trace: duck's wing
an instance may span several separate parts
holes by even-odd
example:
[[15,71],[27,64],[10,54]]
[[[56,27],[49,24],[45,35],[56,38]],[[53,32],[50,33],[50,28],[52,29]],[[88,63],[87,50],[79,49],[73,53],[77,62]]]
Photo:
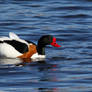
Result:
[[22,43],[26,43],[24,44],[28,45],[28,42],[20,38],[19,37],[18,35],[12,32],[10,32],[9,35],[10,39],[18,41]]
[[[5,44],[11,45],[11,49],[12,47],[16,49],[14,50],[16,50],[21,53],[25,53],[28,52],[29,48],[29,45],[27,41],[26,43],[26,41],[21,39],[15,34],[10,32],[9,35],[11,37],[1,37],[0,39],[0,43],[3,47]],[[7,48],[7,50],[8,50],[8,49]],[[10,53],[11,53],[11,52],[10,51]]]
[[4,42],[10,45],[15,48],[15,49],[21,53],[24,53],[28,51],[28,46],[29,46],[27,41],[26,43],[26,41],[19,38],[19,36],[12,32],[11,33],[10,31],[9,36],[11,40],[6,39],[8,40],[4,40]]
[[10,31],[9,36],[11,39],[16,39],[16,40],[20,39],[19,36],[12,32],[11,33]]
[[[19,52],[21,53],[25,53],[28,52],[28,45],[19,41],[15,40],[4,40],[3,42],[8,44],[12,46],[14,48]],[[10,51],[10,53],[11,53],[11,52]]]

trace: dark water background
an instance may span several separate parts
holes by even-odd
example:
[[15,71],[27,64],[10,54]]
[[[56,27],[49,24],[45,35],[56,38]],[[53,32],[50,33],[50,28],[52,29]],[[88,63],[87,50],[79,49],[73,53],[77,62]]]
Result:
[[[11,59],[0,59],[0,92],[92,92],[92,0],[0,0],[0,36],[8,36],[9,31],[10,32],[14,32],[20,36],[22,38],[27,40],[34,41],[36,44],[38,40],[42,35],[49,34],[53,35],[57,38],[57,42],[63,46],[60,48],[56,48],[49,46],[46,48],[46,52],[47,58],[42,62],[35,62],[23,63],[24,66],[20,67],[19,66],[15,66],[15,64],[12,64],[21,60]],[[30,60],[25,60],[28,61]]]

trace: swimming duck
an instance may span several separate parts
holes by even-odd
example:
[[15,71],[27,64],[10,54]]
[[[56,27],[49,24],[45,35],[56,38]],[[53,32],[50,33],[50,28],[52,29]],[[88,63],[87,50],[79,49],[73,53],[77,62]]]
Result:
[[10,32],[9,35],[9,37],[1,37],[0,40],[0,57],[13,58],[30,58],[34,59],[37,58],[45,58],[45,46],[47,45],[51,45],[55,47],[62,47],[56,43],[56,38],[50,35],[45,35],[41,37],[38,41],[38,42],[37,46],[35,43],[21,39],[20,38],[19,36],[12,32]]

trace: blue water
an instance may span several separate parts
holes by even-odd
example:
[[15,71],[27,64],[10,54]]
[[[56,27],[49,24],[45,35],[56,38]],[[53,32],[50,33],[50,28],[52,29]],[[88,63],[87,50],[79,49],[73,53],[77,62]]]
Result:
[[0,59],[0,92],[92,92],[92,51],[91,53],[92,45],[92,0],[0,0],[0,36],[8,36],[8,32],[13,32],[17,34],[23,39],[32,41],[36,43],[39,38],[43,35],[47,34],[51,34],[57,38],[57,42],[63,47],[59,48],[55,48],[50,46],[47,46],[46,51],[46,59],[42,61],[36,61],[32,62],[31,60],[9,59]]

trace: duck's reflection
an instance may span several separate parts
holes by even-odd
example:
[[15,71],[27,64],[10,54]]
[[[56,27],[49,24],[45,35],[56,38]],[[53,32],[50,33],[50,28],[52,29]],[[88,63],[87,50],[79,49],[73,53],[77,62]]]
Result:
[[[61,92],[61,91],[58,90],[58,88],[39,88],[39,92]],[[63,92],[63,91],[62,92]]]
[[0,65],[2,65],[6,64],[4,65],[11,64],[18,66],[24,66],[28,64],[31,64],[32,62],[45,63],[45,60],[41,59],[36,60],[38,59],[34,60],[33,60],[29,58],[23,58],[25,59],[17,58],[0,58]]
[[41,64],[45,64],[46,63],[45,60],[42,59],[42,60],[37,59],[39,60],[33,60],[29,58],[26,59],[21,59],[20,58],[21,62],[16,64],[16,66],[23,66],[28,65],[29,66],[33,66]]
[[21,62],[14,65],[19,66],[29,66],[29,68],[37,67],[35,68],[37,68],[39,72],[44,71],[48,71],[48,69],[50,69],[54,66],[56,66],[52,64],[48,64],[45,59],[39,59],[41,60],[37,59],[39,60],[26,59],[21,59],[20,58]]

